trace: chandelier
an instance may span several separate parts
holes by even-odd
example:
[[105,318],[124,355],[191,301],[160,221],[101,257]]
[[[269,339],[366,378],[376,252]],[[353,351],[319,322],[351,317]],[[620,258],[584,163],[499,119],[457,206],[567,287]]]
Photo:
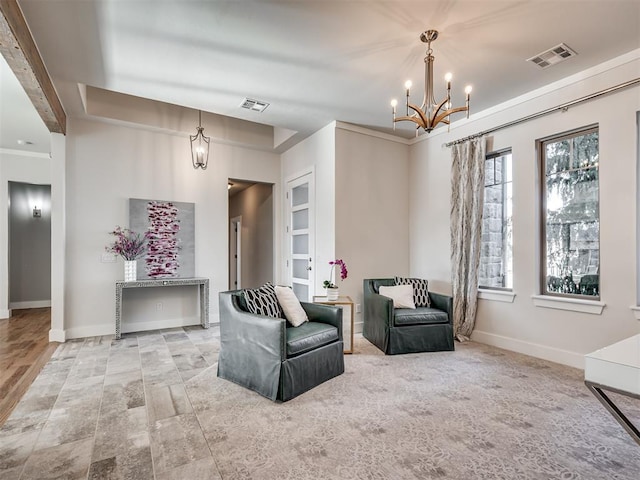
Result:
[[[433,65],[435,59],[430,43],[438,38],[438,30],[427,30],[420,35],[420,40],[428,45],[424,60],[425,64],[425,81],[423,102],[421,108],[410,103],[410,90],[413,83],[409,80],[405,83],[406,93],[406,116],[396,117],[397,100],[393,98],[391,102],[394,126],[395,131],[395,122],[404,121],[410,121],[416,123],[416,136],[420,127],[428,133],[432,131],[440,122],[449,125],[451,114],[459,112],[467,112],[467,119],[469,115],[469,104],[472,87],[468,85],[465,89],[466,97],[466,106],[452,108],[450,93],[452,74],[448,72],[445,77],[447,96],[437,104],[434,98]],[[413,113],[409,114],[411,109]]]
[[204,130],[201,124],[201,111],[199,111],[199,124],[196,135],[190,135],[192,162],[194,169],[200,168],[204,170],[207,168],[208,162],[209,149],[210,137],[204,136],[203,131]]

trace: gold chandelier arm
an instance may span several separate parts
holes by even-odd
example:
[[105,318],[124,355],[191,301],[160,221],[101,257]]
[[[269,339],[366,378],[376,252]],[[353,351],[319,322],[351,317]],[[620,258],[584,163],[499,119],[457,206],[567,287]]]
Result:
[[468,111],[467,107],[459,107],[455,108],[449,109],[443,112],[434,119],[434,126],[448,117],[452,114],[454,113]]
[[[446,98],[436,106],[433,113],[433,116],[432,116],[434,119],[439,116],[439,113],[443,106],[445,106],[446,103],[450,102],[450,98]],[[437,122],[435,122],[434,127],[436,123],[437,125]]]
[[423,128],[426,128],[426,124],[424,124],[422,118],[414,116],[405,116],[401,117],[396,117],[393,122],[406,121],[410,121]]
[[429,118],[425,116],[425,114],[420,107],[417,106],[409,103],[408,107],[414,111],[420,118],[421,119],[421,123],[416,122],[424,128],[428,128],[426,127],[430,124],[430,120]]

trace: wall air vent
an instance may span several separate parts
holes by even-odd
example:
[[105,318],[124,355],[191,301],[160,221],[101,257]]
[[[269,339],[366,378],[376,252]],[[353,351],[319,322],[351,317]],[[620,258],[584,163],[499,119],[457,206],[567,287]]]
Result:
[[269,105],[269,103],[247,98],[245,98],[241,104],[241,108],[244,108],[250,110],[259,112],[263,112]]
[[526,60],[532,62],[543,69],[577,55],[577,53],[571,49],[566,44],[562,43],[548,50]]

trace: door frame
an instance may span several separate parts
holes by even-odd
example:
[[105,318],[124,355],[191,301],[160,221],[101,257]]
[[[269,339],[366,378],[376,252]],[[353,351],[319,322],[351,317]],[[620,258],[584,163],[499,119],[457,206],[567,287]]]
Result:
[[[242,281],[241,283],[242,274],[242,215],[230,218],[230,225],[229,236],[230,240],[229,265],[229,290],[233,290],[242,288]],[[232,285],[232,274],[235,270],[236,285]],[[235,242],[231,241],[235,238]],[[235,255],[235,262],[233,261]],[[231,268],[233,265],[235,268]]]

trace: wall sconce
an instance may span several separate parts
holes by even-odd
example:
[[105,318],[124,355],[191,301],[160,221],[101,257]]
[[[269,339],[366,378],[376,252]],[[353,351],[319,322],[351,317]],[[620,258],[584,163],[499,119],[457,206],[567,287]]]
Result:
[[42,216],[41,213],[41,209],[40,209],[36,206],[34,206],[33,211],[33,217],[35,218],[39,218]]

